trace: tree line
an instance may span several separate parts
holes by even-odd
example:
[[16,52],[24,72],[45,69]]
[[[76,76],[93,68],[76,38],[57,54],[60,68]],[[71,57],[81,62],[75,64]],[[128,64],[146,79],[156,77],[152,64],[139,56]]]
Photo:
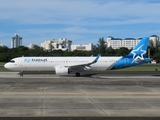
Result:
[[[71,51],[65,50],[67,51],[57,50],[49,51],[45,50],[41,47],[37,46],[35,46],[31,49],[28,49],[30,48],[24,46],[20,46],[16,48],[9,48],[5,46],[6,47],[0,47],[0,62],[7,62],[13,58],[17,57],[26,56],[92,56],[90,55],[98,56],[96,55],[101,54],[101,56],[124,56],[128,54],[131,50],[127,49],[129,48],[122,47],[118,49],[107,48],[106,45],[104,38],[99,38],[99,40],[95,48],[91,51],[83,51],[77,50]],[[158,61],[156,62],[160,62],[160,52],[158,48],[158,45],[157,47],[149,46],[150,52],[150,57],[156,60]]]

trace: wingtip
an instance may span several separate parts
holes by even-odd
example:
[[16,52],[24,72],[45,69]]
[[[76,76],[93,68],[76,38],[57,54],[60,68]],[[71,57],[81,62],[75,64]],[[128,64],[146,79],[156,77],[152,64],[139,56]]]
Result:
[[99,58],[101,55],[102,54],[98,54],[97,59],[96,57],[95,62],[97,62]]

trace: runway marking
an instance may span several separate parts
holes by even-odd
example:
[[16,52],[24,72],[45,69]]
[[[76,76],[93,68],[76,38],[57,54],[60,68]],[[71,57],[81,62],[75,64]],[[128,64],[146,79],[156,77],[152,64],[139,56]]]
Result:
[[[160,94],[156,93],[124,93],[114,94],[116,93],[109,94],[105,92],[96,92],[98,93],[94,92],[85,92],[85,94],[83,93],[57,93],[53,92],[55,93],[44,93],[44,96],[49,96],[47,95],[51,96],[49,95],[54,95],[54,97],[57,96],[61,96],[65,95],[70,96],[105,96],[103,95],[110,96],[144,96],[142,97],[147,96],[160,96]],[[3,96],[20,95],[23,95],[28,96],[32,95],[30,96],[35,95],[33,96],[38,95],[36,96],[42,95],[42,92],[37,93],[37,92],[32,93],[26,92],[5,92],[1,94],[1,98]]]
[[[140,78],[144,79],[148,78],[146,79],[151,78],[160,78],[160,76],[97,76],[95,77],[102,78],[128,78],[126,79],[131,78]],[[93,75],[93,77],[94,77],[94,76]]]

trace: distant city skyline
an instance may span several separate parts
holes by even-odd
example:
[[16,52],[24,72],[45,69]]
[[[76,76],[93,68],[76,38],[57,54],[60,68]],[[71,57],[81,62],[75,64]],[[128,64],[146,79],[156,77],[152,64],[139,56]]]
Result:
[[46,40],[54,38],[57,39],[62,38],[66,38],[72,40],[73,44],[86,44],[90,43],[97,44],[99,38],[104,37],[105,39],[109,36],[111,36],[124,39],[129,37],[133,38],[148,37],[153,34],[160,36],[160,14],[158,13],[160,10],[160,1],[158,0],[121,0],[80,0],[44,0],[29,0],[25,1],[19,0],[8,0],[3,2],[3,4],[0,4],[0,22],[1,26],[0,33],[0,42],[5,45],[10,46],[11,37],[16,33],[23,37],[23,45],[28,46],[30,43],[39,45]]
[[[4,45],[10,48],[13,48],[13,46],[16,47],[17,46],[21,46],[22,44],[22,46],[31,47],[31,45],[37,45],[41,47],[42,47],[42,44],[47,41],[53,40],[57,41],[61,40],[60,41],[64,39],[68,40],[66,39],[68,38],[64,38],[54,39],[56,38],[48,39],[44,40],[42,43],[38,43],[41,45],[30,43],[32,44],[27,45],[23,45],[22,43],[22,37],[20,35],[16,34],[14,34],[16,35],[12,37],[10,46],[8,46],[4,44],[1,42],[0,43],[1,46]],[[103,39],[105,39],[105,42],[109,41],[107,39],[111,37],[112,39],[119,40],[125,40],[125,39],[129,40],[136,39],[134,40],[138,39],[142,39],[140,38],[130,38],[132,37],[124,38],[117,38],[113,36],[108,36],[108,37]],[[159,36],[157,35],[151,35],[147,37],[153,38],[152,37],[158,38],[156,39],[159,40]],[[83,45],[81,44],[71,44],[74,45]],[[95,45],[97,45],[92,43],[91,44]],[[74,42],[72,40],[69,41]],[[86,43],[88,44],[86,45],[90,44],[90,43]],[[99,38],[97,41],[98,43]]]

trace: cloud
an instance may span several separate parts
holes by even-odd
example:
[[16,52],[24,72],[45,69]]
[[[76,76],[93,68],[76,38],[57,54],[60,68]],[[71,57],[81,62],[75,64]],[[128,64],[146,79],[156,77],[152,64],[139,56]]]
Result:
[[[142,2],[137,1],[135,2],[126,1],[123,0],[119,1],[114,1],[116,0],[110,1],[100,0],[99,2],[90,0],[84,1],[85,0],[80,1],[72,0],[39,0],[29,0],[25,1],[19,0],[14,0],[14,3],[12,0],[8,0],[3,2],[3,4],[0,4],[0,18],[3,19],[11,19],[17,23],[26,24],[66,24],[75,25],[79,24],[80,25],[101,25],[102,22],[104,25],[109,25],[108,22],[110,23],[115,22],[111,25],[114,25],[114,23],[119,24],[124,21],[126,21],[122,24],[133,24],[142,21],[142,20],[148,22],[158,22],[160,17],[160,14],[156,13],[160,10],[160,3],[154,3],[142,1]],[[136,19],[137,20],[133,22],[132,19]],[[151,19],[152,17],[156,19]],[[147,20],[150,19],[150,21]]]
[[26,0],[28,1],[22,0],[5,0],[0,5],[0,19],[1,27],[0,34],[1,42],[7,40],[10,42],[12,36],[16,33],[20,34],[23,38],[25,44],[28,44],[32,42],[39,43],[43,42],[47,39],[51,39],[53,38],[57,39],[63,37],[77,42],[73,43],[79,43],[83,41],[83,43],[90,41],[96,42],[100,37],[106,37],[110,35],[116,37],[125,37],[123,36],[132,37],[142,37],[154,31],[158,34],[158,27],[152,27],[152,29],[146,26],[152,25],[156,26],[159,25],[160,14],[157,13],[160,11],[160,2],[157,0],[121,0]]

